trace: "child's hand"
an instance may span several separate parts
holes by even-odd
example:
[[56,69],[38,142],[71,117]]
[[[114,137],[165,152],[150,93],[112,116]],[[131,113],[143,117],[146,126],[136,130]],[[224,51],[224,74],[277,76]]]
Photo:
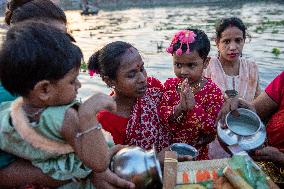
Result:
[[187,109],[187,101],[186,92],[188,87],[188,83],[186,78],[182,83],[181,85],[180,98],[180,102],[178,106],[178,108],[182,111],[186,111]]
[[116,111],[116,104],[112,97],[102,93],[96,93],[79,106],[79,117],[81,117],[85,119],[83,120],[96,121],[96,115],[100,110],[104,109],[108,110],[112,112]]
[[188,82],[188,79],[186,79],[182,82],[181,89],[181,101],[185,107],[183,107],[184,109],[182,110],[190,110],[194,107],[196,103],[194,97],[194,95],[191,90]]
[[110,110],[108,111],[115,112],[116,110],[116,104],[112,97],[102,93],[96,93],[80,105],[79,112],[83,112],[87,114],[97,115],[96,114],[96,113],[103,109]]

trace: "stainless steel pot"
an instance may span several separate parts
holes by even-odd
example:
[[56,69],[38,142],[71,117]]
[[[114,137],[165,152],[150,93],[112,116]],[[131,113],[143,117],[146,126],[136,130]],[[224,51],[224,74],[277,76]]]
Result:
[[139,147],[135,147],[131,146],[133,147],[128,147],[121,150],[114,155],[111,161],[110,169],[120,177],[132,182],[136,184],[136,189],[150,189],[156,188],[162,184],[162,174],[160,164],[156,157],[155,151],[154,149],[147,151]]
[[264,142],[266,138],[266,132],[264,124],[263,124],[258,116],[253,112],[249,110],[243,108],[239,108],[238,111],[241,115],[239,117],[235,117],[230,113],[226,116],[225,123],[227,126],[227,128],[223,129],[221,124],[219,121],[217,128],[217,133],[220,140],[224,143],[229,146],[238,144],[243,150],[248,151],[254,150],[260,147]]

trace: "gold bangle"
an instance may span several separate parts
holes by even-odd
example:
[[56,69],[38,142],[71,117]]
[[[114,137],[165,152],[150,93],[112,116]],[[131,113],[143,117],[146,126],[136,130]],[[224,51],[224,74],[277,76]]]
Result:
[[85,134],[86,134],[94,130],[101,130],[102,129],[102,125],[99,123],[93,127],[90,128],[82,132],[77,133],[75,137],[78,138]]
[[[176,122],[180,123],[180,122],[182,119],[184,115],[183,110],[180,115],[176,118]],[[177,106],[177,105],[173,107],[173,114],[172,112],[173,116],[175,116],[176,111],[175,110]]]

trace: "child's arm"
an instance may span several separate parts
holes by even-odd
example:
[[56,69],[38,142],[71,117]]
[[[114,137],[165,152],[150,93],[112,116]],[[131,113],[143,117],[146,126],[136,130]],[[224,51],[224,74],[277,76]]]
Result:
[[34,167],[31,163],[31,162],[21,159],[17,159],[16,161],[12,163],[7,167],[3,169],[0,169],[0,187],[1,189],[8,188],[18,188],[27,184],[37,184],[42,185],[46,187],[58,187],[71,181],[60,181],[52,179],[51,177],[46,174],[42,173],[42,171],[38,168]]
[[[98,123],[96,119],[96,115],[100,110],[105,109],[112,111],[116,109],[116,105],[112,98],[102,93],[99,93],[94,95],[86,101],[81,105],[78,112],[71,108],[66,112],[65,117],[64,124],[61,131],[66,140],[69,144],[73,146],[75,152],[85,165],[89,167],[96,172],[101,172],[105,170],[108,166],[109,162],[109,157],[108,148],[104,137],[102,131],[98,127]],[[79,136],[78,137],[78,133],[86,133]]]

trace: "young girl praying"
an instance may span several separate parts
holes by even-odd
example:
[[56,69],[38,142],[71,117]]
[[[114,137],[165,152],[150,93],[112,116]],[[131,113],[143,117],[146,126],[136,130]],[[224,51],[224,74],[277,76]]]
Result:
[[[176,32],[170,45],[167,49],[167,52],[173,56],[173,62],[174,72],[177,77],[167,79],[164,85],[164,92],[159,109],[159,115],[162,122],[169,127],[172,138],[171,143],[187,143],[197,148],[199,152],[198,160],[203,160],[208,159],[208,149],[207,144],[214,139],[216,133],[216,129],[214,126],[217,115],[223,103],[223,97],[221,91],[210,79],[203,77],[203,71],[207,66],[209,61],[208,54],[210,50],[210,42],[207,36],[203,31],[196,29],[187,29]],[[212,140],[211,137],[208,141],[208,136],[212,136]]]
[[80,50],[70,39],[66,33],[60,30],[41,23],[31,22],[23,22],[12,27],[8,32],[5,40],[0,51],[0,79],[4,87],[11,93],[20,96],[14,101],[1,104],[0,109],[0,148],[5,151],[20,157],[31,161],[33,165],[41,169],[46,174],[57,180],[76,180],[77,182],[69,183],[69,188],[93,188],[90,178],[92,171],[100,172],[106,170],[109,163],[109,158],[108,149],[99,125],[96,119],[96,113],[102,109],[107,109],[111,110],[116,108],[114,101],[106,95],[101,94],[97,94],[90,98],[84,104],[79,104],[75,100],[78,89],[81,85],[77,78],[79,71],[82,55]]

